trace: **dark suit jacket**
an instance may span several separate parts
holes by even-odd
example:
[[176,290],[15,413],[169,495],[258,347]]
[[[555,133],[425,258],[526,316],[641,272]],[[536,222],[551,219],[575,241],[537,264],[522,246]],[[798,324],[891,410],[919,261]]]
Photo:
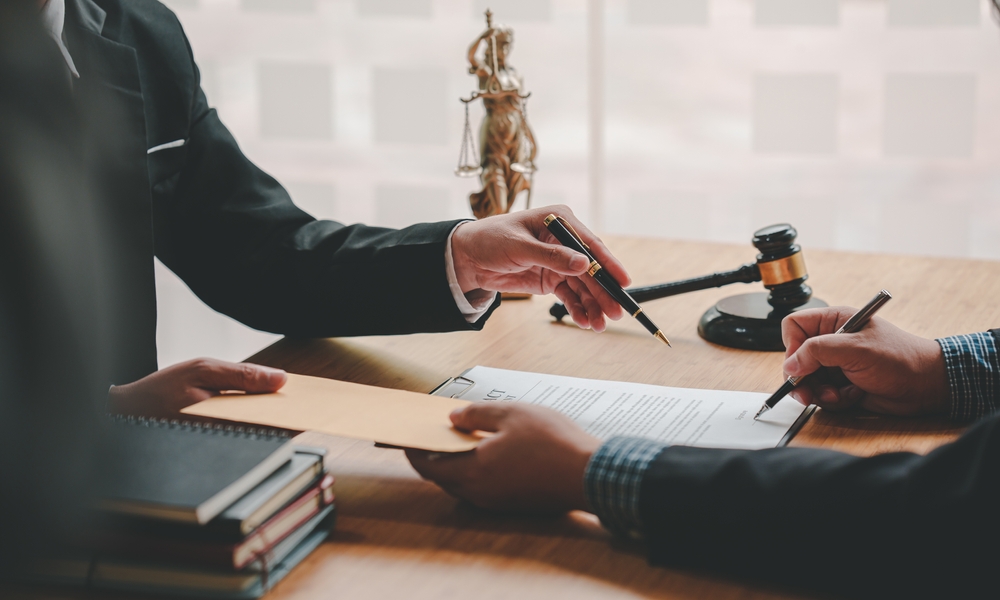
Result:
[[88,185],[78,118],[79,111],[69,92],[63,58],[38,23],[38,4],[32,0],[0,1],[0,483],[0,578],[12,561],[49,548],[60,536],[71,535],[86,522],[94,478],[91,469],[101,439],[98,418],[107,398],[107,376],[101,359],[103,343],[100,266],[103,223],[95,217],[93,186]]
[[[113,135],[93,128],[94,168],[110,192],[106,208],[127,223],[113,234],[119,290],[110,300],[120,318],[119,371],[115,384],[137,379],[156,369],[155,340],[156,307],[153,268],[153,253],[211,307],[257,329],[293,336],[344,336],[480,329],[486,318],[470,326],[457,309],[445,278],[444,253],[447,236],[457,222],[423,224],[396,231],[317,220],[294,206],[283,187],[247,159],[214,110],[208,106],[188,42],[174,14],[154,0],[67,0],[66,38],[81,77],[75,84],[76,93],[113,105],[122,131]],[[148,154],[147,149],[182,139],[185,145]]]
[[848,596],[897,597],[996,597],[1000,590],[996,579],[1000,533],[1000,415],[982,421],[958,440],[924,456],[908,453],[890,453],[866,459],[820,449],[782,448],[750,452],[679,447],[667,448],[655,459],[642,484],[640,507],[652,562],[795,585]]

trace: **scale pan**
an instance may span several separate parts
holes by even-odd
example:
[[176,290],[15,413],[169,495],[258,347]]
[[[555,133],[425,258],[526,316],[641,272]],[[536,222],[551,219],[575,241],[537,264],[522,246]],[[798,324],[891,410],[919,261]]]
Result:
[[478,166],[463,166],[455,169],[455,175],[459,177],[467,178],[476,177],[480,175],[483,171],[482,167]]
[[510,169],[513,171],[524,174],[531,174],[537,171],[536,167],[530,162],[528,163],[515,163],[511,164]]

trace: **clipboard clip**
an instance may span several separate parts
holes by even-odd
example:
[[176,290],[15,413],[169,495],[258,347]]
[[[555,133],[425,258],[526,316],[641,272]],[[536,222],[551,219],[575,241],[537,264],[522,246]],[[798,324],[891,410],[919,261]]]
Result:
[[464,393],[470,388],[475,385],[476,382],[463,376],[456,376],[448,379],[432,391],[431,395],[443,397],[456,398]]

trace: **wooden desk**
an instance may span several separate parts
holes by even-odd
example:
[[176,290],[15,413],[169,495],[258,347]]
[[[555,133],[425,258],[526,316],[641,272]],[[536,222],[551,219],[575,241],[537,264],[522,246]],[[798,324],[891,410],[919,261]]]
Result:
[[[347,598],[443,598],[474,594],[479,598],[728,597],[771,597],[776,592],[755,591],[737,583],[647,566],[639,548],[616,545],[589,515],[575,514],[559,520],[500,517],[474,510],[419,479],[399,451],[372,448],[372,444],[306,434],[311,441],[322,440],[332,449],[328,464],[337,477],[339,520],[335,537],[271,593],[272,600],[319,597],[328,593]],[[666,349],[631,320],[615,323],[603,335],[556,323],[546,314],[552,298],[507,302],[495,313],[483,332],[374,338],[278,342],[250,360],[298,372],[427,393],[444,380],[476,364],[567,375],[634,381],[664,385],[770,392],[780,384],[781,355],[730,350],[705,343],[695,332],[700,315],[722,296],[762,289],[758,284],[733,286],[651,302],[646,309],[672,340],[674,349]],[[861,305],[883,286],[896,296],[881,315],[910,331],[931,337],[985,330],[1000,323],[1000,304],[990,301],[1000,290],[1000,263],[808,251],[806,256],[815,293],[832,304]],[[899,420],[864,414],[838,415],[818,413],[792,444],[822,446],[863,454],[905,449],[924,452],[954,438],[961,430],[942,419]],[[637,284],[661,282],[733,268],[755,257],[751,247],[612,238],[611,247],[629,267]]]
[[[329,447],[328,465],[336,477],[339,518],[335,535],[268,595],[269,600],[336,598],[517,598],[732,598],[795,597],[786,591],[756,589],[737,582],[647,566],[640,549],[614,540],[588,515],[578,513],[554,520],[496,516],[472,509],[418,478],[399,450],[377,449],[370,443],[304,433],[303,439]],[[478,365],[676,386],[771,392],[780,384],[781,355],[732,350],[711,345],[698,338],[695,327],[702,313],[722,296],[763,289],[757,283],[701,292],[648,303],[646,310],[674,343],[670,351],[630,320],[614,324],[602,335],[553,322],[547,314],[552,298],[506,302],[493,316],[483,332],[330,340],[280,341],[249,360],[294,372],[424,392],[471,366]],[[930,338],[982,330],[1000,324],[1000,263],[808,251],[806,257],[816,295],[832,304],[861,305],[883,286],[896,296],[880,315],[908,330]],[[925,452],[954,438],[961,430],[943,419],[893,419],[864,414],[837,415],[818,413],[796,438],[792,445],[825,446],[863,455],[903,449]],[[754,259],[752,247],[612,238],[609,245],[630,269],[637,284],[655,283],[729,269]]]

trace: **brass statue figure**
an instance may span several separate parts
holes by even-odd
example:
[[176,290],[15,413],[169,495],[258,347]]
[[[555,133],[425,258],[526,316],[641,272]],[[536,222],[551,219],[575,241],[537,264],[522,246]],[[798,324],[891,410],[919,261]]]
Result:
[[[507,63],[514,35],[510,27],[501,24],[493,25],[491,11],[486,10],[487,29],[471,44],[468,51],[469,73],[478,76],[478,90],[468,99],[461,99],[466,106],[466,118],[462,149],[456,174],[463,177],[479,176],[484,189],[469,196],[474,215],[478,218],[509,212],[520,192],[528,192],[526,204],[530,208],[532,180],[537,147],[525,114],[525,101],[531,94],[522,94],[523,80],[514,68]],[[479,149],[481,160],[476,161],[476,153],[469,124],[468,104],[482,97],[486,114],[480,128]],[[484,46],[483,61],[478,57],[480,46]]]

